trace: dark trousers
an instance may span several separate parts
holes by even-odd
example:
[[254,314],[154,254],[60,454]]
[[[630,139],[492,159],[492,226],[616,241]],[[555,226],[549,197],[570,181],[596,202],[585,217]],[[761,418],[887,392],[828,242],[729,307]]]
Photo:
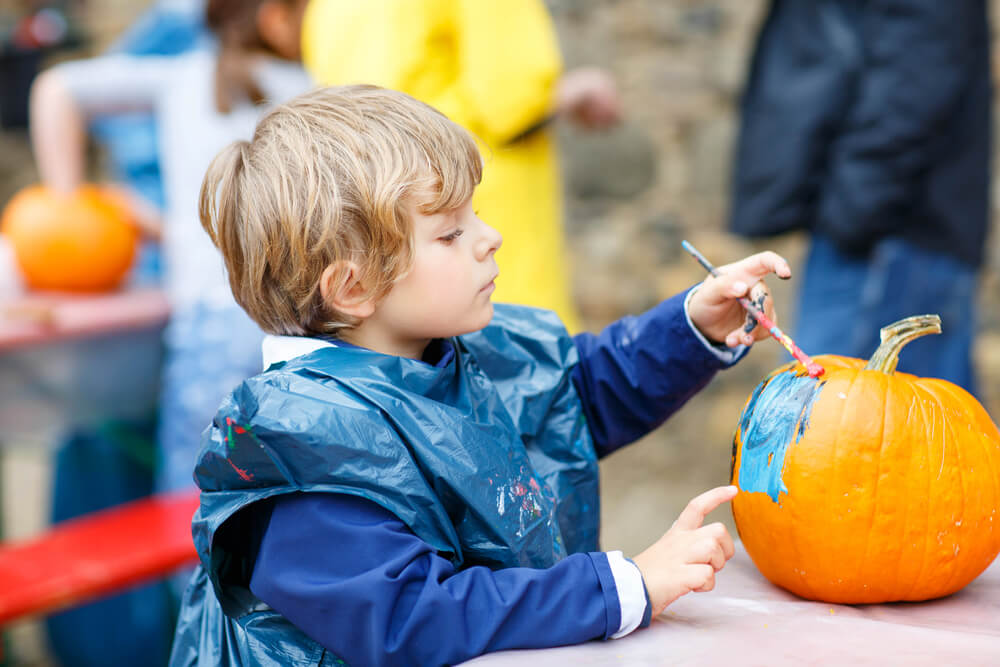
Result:
[[977,272],[974,268],[947,255],[919,247],[900,239],[886,239],[879,242],[866,257],[844,254],[823,236],[814,236],[805,266],[805,273],[799,297],[797,324],[793,338],[810,355],[830,353],[868,360],[879,345],[879,328],[905,317],[921,314],[938,314],[942,321],[942,334],[925,336],[912,341],[904,347],[899,358],[898,370],[920,376],[947,379],[976,395],[976,384],[972,361],[972,345],[976,327]]

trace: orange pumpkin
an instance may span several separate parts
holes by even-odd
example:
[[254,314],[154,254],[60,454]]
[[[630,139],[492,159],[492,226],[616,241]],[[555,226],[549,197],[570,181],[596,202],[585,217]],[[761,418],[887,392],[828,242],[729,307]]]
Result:
[[950,382],[894,372],[901,347],[917,336],[941,332],[938,316],[911,317],[882,329],[882,344],[869,362],[830,355],[815,358],[827,371],[818,378],[810,378],[801,363],[789,364],[774,371],[757,387],[745,405],[734,439],[732,482],[741,489],[731,505],[741,540],[756,566],[770,581],[804,598],[837,603],[873,603],[937,598],[959,590],[981,573],[1000,552],[1000,432],[981,405],[968,392]]
[[71,195],[64,195],[37,185],[22,189],[7,204],[0,219],[0,230],[9,240],[16,260],[27,285],[39,289],[89,292],[109,290],[117,286],[131,267],[136,251],[138,236],[127,210],[114,195],[105,193],[95,186],[83,186]]

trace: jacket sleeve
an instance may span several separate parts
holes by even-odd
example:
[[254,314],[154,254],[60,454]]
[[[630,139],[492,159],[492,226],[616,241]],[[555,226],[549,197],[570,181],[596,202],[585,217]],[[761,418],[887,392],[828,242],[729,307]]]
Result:
[[921,174],[934,165],[949,142],[942,129],[965,96],[983,48],[982,30],[986,20],[983,2],[941,2],[937,0],[875,0],[865,4],[860,25],[860,37],[865,49],[864,62],[850,108],[832,146],[825,184],[821,183],[817,226],[844,249],[863,249],[880,236],[901,231],[898,227],[911,218],[908,206]]
[[375,503],[354,496],[315,493],[295,494],[277,500],[261,541],[250,583],[250,591],[322,645],[350,664],[375,665],[453,664],[500,649],[551,647],[611,636],[621,625],[621,609],[607,557],[602,553],[572,555],[549,569],[512,568],[496,571],[477,566],[458,571],[409,530],[397,517]]
[[733,363],[742,356],[741,352],[722,354],[696,333],[686,314],[685,305],[690,289],[664,301],[640,316],[629,316],[612,323],[597,335],[586,333],[573,337],[579,353],[579,363],[572,369],[571,376],[583,404],[598,455],[602,457],[641,437],[660,425],[709,382],[718,370]]

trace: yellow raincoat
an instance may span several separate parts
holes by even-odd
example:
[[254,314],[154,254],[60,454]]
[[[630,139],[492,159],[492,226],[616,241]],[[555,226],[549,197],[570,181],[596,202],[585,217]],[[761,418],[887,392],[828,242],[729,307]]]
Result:
[[403,91],[433,106],[475,134],[484,143],[485,171],[473,203],[481,218],[501,231],[505,242],[497,256],[501,272],[494,299],[554,309],[572,331],[578,330],[578,320],[571,299],[562,225],[561,186],[554,144],[549,132],[543,128],[517,141],[511,141],[549,116],[553,112],[555,87],[561,72],[561,58],[551,20],[541,0],[310,0],[304,19],[302,43],[304,65],[321,85],[368,83]]

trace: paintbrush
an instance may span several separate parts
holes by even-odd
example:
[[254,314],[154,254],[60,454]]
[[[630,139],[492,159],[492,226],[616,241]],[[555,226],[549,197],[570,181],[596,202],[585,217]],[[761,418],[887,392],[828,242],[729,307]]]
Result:
[[[739,302],[755,321],[766,328],[772,337],[784,346],[792,356],[804,365],[810,377],[820,377],[826,370],[801,350],[790,337],[786,334],[757,306],[748,297],[740,297]],[[719,277],[720,273],[704,256],[687,241],[683,239],[682,247],[698,261],[712,276]]]

